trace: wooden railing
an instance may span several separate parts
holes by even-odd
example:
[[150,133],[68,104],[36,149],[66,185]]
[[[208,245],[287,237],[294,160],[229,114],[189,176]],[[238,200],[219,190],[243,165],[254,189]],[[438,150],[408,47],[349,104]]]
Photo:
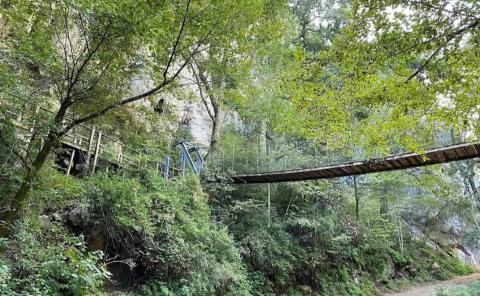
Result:
[[[108,163],[107,168],[112,165],[123,168],[132,167],[151,169],[161,174],[167,179],[173,176],[186,173],[185,172],[188,165],[195,174],[199,174],[203,164],[203,160],[199,152],[197,146],[181,141],[175,144],[176,147],[180,148],[179,167],[177,167],[172,155],[163,155],[156,150],[154,155],[148,154],[128,146],[117,139],[108,135],[95,127],[83,124],[78,124],[59,140],[69,152],[68,158],[68,166],[64,168],[67,174],[71,173],[75,161],[76,154],[80,153],[85,160],[86,168],[92,172],[96,170],[100,161]],[[47,108],[41,107],[33,107],[27,102],[21,112],[12,110],[0,103],[0,107],[6,112],[0,112],[0,115],[5,114],[16,128],[17,135],[24,140],[26,149],[28,149],[33,133],[37,133],[40,139],[45,136],[48,131],[47,123],[51,122],[51,118],[56,114]],[[70,124],[73,120],[72,116],[67,116],[64,122],[64,126]],[[41,120],[42,114],[48,114],[47,119]],[[31,110],[32,114],[24,115],[29,112],[25,110]]]
[[[72,148],[69,167],[66,174],[70,174],[72,160],[75,156],[76,151],[82,151],[88,161],[94,172],[100,160],[122,167],[136,166],[138,167],[150,165],[147,161],[148,155],[123,143],[119,140],[111,136],[92,126],[80,124],[70,130],[66,135],[61,138],[61,143],[67,147]],[[48,121],[43,122],[39,121],[28,122],[27,118],[20,112],[13,111],[7,108],[4,113],[4,117],[8,117],[27,146],[33,133],[41,130],[42,124],[47,125]],[[43,107],[34,107],[34,112],[36,116],[40,112],[45,112],[53,116],[55,114],[50,110]],[[70,117],[65,120],[64,124],[70,123],[72,119]],[[161,165],[160,161],[155,164],[157,168]]]

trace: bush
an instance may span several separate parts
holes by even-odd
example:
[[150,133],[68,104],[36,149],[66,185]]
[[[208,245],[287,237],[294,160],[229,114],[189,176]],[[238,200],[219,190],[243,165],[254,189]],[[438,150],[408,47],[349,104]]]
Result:
[[69,236],[61,226],[50,223],[42,227],[33,221],[26,221],[16,225],[15,234],[11,239],[2,241],[2,251],[3,255],[0,264],[0,291],[2,295],[76,295],[101,294],[101,287],[103,283],[110,275],[100,263],[104,255],[100,252],[88,252],[82,237]]
[[[207,295],[211,294],[222,295],[248,295],[249,287],[239,253],[226,229],[210,221],[206,195],[203,192],[197,179],[191,177],[172,181],[164,190],[151,191],[151,189],[160,187],[161,181],[154,178],[150,179],[147,189],[150,193],[151,204],[150,213],[155,228],[152,243],[149,247],[143,263],[157,284],[148,283],[147,287],[151,290],[156,287],[155,291],[164,293],[168,292],[177,295]],[[162,285],[157,283],[163,281]]]

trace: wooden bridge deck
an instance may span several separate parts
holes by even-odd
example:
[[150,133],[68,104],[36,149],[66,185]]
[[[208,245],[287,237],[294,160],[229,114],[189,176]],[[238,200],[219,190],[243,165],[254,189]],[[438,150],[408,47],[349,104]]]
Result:
[[387,157],[362,161],[345,163],[334,165],[307,169],[291,170],[251,174],[245,174],[232,176],[233,181],[238,184],[251,183],[270,183],[333,178],[356,175],[360,175],[381,172],[399,170],[430,165],[462,160],[480,157],[480,142],[473,144],[462,144],[449,146],[428,150],[421,154],[413,153],[400,154]]

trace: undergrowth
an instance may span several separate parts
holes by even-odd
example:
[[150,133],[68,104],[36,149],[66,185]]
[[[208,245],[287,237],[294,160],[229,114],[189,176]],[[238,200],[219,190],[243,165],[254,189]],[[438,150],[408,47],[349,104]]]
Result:
[[[330,187],[323,187],[324,196],[319,197],[316,191],[306,192],[304,202],[313,205],[308,207],[295,205],[288,216],[278,215],[285,210],[273,209],[268,219],[264,205],[254,192],[232,190],[228,183],[212,189],[211,185],[201,184],[196,177],[188,176],[165,183],[159,175],[147,173],[138,178],[101,174],[82,179],[65,176],[48,168],[31,195],[41,206],[30,209],[21,222],[14,225],[14,235],[0,241],[0,295],[101,295],[109,291],[123,291],[123,295],[151,296],[156,295],[318,295],[322,296],[339,295],[369,296],[378,294],[378,288],[396,290],[412,282],[448,279],[453,276],[471,273],[473,269],[447,254],[430,249],[423,243],[406,237],[402,253],[395,242],[394,224],[386,217],[367,217],[361,222],[352,222],[348,211],[337,201],[342,198],[342,192]],[[290,190],[306,190],[286,187],[284,195]]]

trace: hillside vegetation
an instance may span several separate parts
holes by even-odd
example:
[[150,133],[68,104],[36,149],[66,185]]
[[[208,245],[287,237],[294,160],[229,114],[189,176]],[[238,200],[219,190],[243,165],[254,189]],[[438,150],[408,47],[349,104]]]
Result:
[[[429,148],[476,141],[479,130],[480,5],[477,1],[285,0],[105,0],[8,0],[0,2],[0,295],[351,295],[366,296],[405,289],[409,285],[474,273],[480,261],[480,184],[477,159],[395,171],[322,180],[261,184],[234,184],[231,176],[238,173],[307,168],[409,152],[421,153]],[[198,175],[188,162],[181,172],[179,140],[197,144],[205,161]],[[476,295],[477,284],[467,288],[437,291],[438,295]]]

